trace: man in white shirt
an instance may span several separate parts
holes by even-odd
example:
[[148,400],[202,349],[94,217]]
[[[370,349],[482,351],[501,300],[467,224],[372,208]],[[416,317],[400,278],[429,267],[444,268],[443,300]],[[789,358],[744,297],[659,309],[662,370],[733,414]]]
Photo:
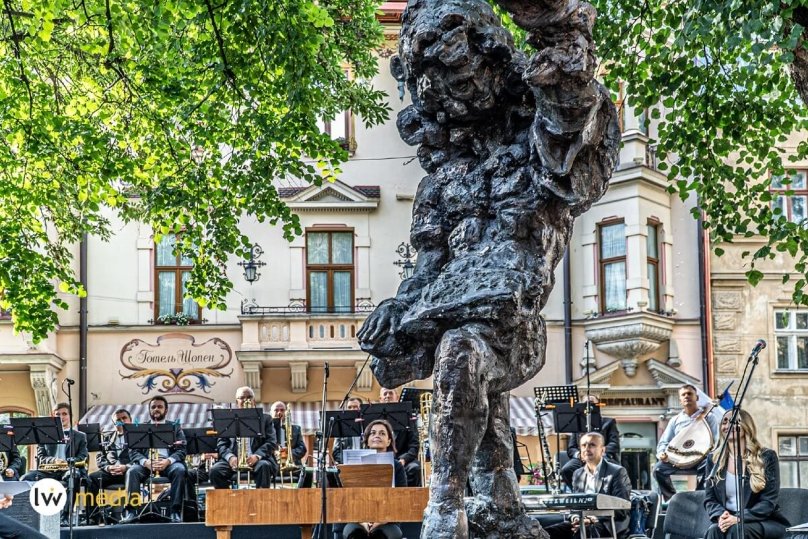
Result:
[[[658,460],[653,471],[660,493],[668,501],[676,492],[669,476],[680,470],[689,469],[700,469],[706,464],[706,458],[691,468],[677,467],[668,462],[667,449],[670,443],[679,432],[693,424],[707,411],[698,405],[698,390],[690,384],[684,384],[679,390],[680,403],[683,407],[682,411],[670,420],[659,441],[656,452]],[[718,432],[718,422],[714,414],[707,413],[705,418],[713,434],[713,440],[717,440]]]

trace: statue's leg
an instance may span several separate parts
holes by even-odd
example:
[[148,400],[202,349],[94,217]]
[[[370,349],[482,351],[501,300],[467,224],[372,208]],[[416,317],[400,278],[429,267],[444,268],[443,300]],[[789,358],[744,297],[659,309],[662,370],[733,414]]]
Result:
[[513,469],[513,447],[509,419],[509,392],[488,395],[489,413],[486,429],[474,460],[471,479],[474,498],[466,504],[471,538],[510,538],[514,539],[533,538],[546,538],[547,536],[538,523],[526,515],[522,506],[518,480]]
[[480,436],[487,424],[488,408],[486,386],[486,363],[493,361],[492,352],[488,344],[476,331],[461,328],[445,332],[438,348],[434,373],[433,420],[431,434],[432,467],[430,500],[426,510],[421,535],[425,539],[466,539],[468,535],[468,525],[463,501],[467,479],[471,468],[471,463],[480,441]]

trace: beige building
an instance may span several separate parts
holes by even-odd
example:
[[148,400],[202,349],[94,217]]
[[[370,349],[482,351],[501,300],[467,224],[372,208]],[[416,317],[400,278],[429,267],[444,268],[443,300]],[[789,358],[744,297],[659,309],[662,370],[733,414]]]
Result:
[[[722,244],[723,256],[712,255],[710,261],[711,299],[711,316],[714,338],[712,342],[715,365],[716,389],[721,390],[733,381],[732,394],[736,391],[752,350],[759,339],[764,339],[768,345],[760,354],[743,405],[755,418],[761,443],[777,450],[780,460],[781,486],[805,488],[808,484],[808,411],[806,407],[808,388],[808,309],[792,304],[792,294],[796,277],[784,284],[782,275],[794,273],[794,260],[785,253],[755,266],[766,275],[757,286],[750,286],[745,275],[750,268],[749,259],[741,256],[744,251],[755,252],[767,243],[760,235],[748,238],[736,238],[732,244]],[[786,186],[773,179],[772,185],[773,205],[781,208],[789,221],[800,222],[806,218],[808,160],[793,164],[798,169],[791,182],[792,195],[784,193]],[[794,151],[801,139],[794,136],[785,147]]]
[[[113,222],[114,238],[110,243],[91,238],[87,244],[88,274],[86,371],[80,370],[81,330],[78,299],[66,298],[72,308],[60,315],[60,326],[48,339],[36,345],[12,334],[10,321],[0,321],[0,420],[3,414],[47,415],[54,402],[65,400],[61,390],[66,377],[87,382],[74,386],[74,412],[86,421],[98,421],[108,428],[109,414],[123,404],[145,419],[145,401],[159,393],[173,402],[168,417],[181,419],[184,425],[206,425],[210,406],[232,401],[236,387],[246,384],[254,388],[263,406],[280,399],[291,404],[293,418],[310,436],[316,429],[326,361],[332,370],[327,393],[328,407],[335,408],[356,376],[355,394],[374,400],[380,389],[368,369],[360,371],[367,357],[358,347],[355,335],[373,306],[394,294],[409,260],[406,256],[412,203],[422,172],[413,149],[400,141],[393,117],[409,101],[399,102],[397,83],[388,73],[403,2],[384,3],[388,40],[379,54],[380,72],[373,83],[387,93],[394,115],[387,124],[369,131],[347,114],[324,125],[334,137],[343,137],[353,153],[338,181],[318,187],[279,181],[279,193],[300,218],[305,233],[290,243],[269,225],[246,219],[240,225],[256,244],[253,266],[233,259],[228,273],[235,285],[225,312],[207,310],[182,297],[182,281],[189,267],[171,253],[170,237],[157,245],[148,226]],[[607,195],[576,223],[567,261],[557,269],[556,288],[545,310],[548,330],[547,365],[535,379],[512,393],[512,422],[534,463],[540,456],[533,399],[536,387],[576,385],[583,396],[589,367],[591,390],[605,402],[604,415],[618,418],[625,461],[636,487],[648,487],[657,435],[678,408],[677,388],[684,382],[701,386],[708,375],[706,324],[702,324],[698,226],[690,215],[691,205],[666,192],[666,178],[657,170],[642,117],[623,109],[624,149]],[[744,287],[738,283],[726,292],[742,296]],[[190,325],[175,326],[179,313],[189,319]],[[550,444],[564,446],[566,439],[553,437]],[[417,386],[430,387],[429,379]]]

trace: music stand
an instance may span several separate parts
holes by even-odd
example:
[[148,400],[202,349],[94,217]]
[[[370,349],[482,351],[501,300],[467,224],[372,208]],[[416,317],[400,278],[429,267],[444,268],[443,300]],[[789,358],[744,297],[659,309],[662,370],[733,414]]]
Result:
[[213,425],[218,437],[223,438],[250,438],[262,436],[261,427],[263,416],[263,412],[261,408],[239,408],[237,409],[212,409]]
[[0,452],[5,451],[10,451],[14,449],[15,444],[13,436],[14,436],[13,428],[9,426],[5,426],[0,429]]
[[577,403],[579,400],[578,391],[578,387],[574,385],[567,385],[563,386],[542,386],[534,387],[534,396],[542,401],[545,405],[559,403]]
[[[147,423],[138,425],[130,424],[123,424],[125,439],[129,449],[139,450],[151,459],[151,449],[168,449],[175,445],[174,424],[170,423],[156,424]],[[149,476],[149,500],[144,506],[136,520],[140,520],[148,516],[154,522],[166,522],[171,519],[154,510],[154,505],[151,499],[154,472],[150,471]]]
[[89,424],[80,424],[77,426],[77,430],[84,433],[87,439],[87,448],[88,452],[95,452],[102,451],[101,443],[101,431],[100,424],[96,423]]
[[406,430],[410,430],[410,421],[412,414],[412,404],[408,401],[406,402],[370,404],[361,405],[361,414],[366,425],[377,419],[383,419],[388,421],[393,428],[394,433]]
[[425,389],[409,387],[404,387],[401,391],[399,402],[410,402],[414,410],[420,410],[420,403],[421,395],[426,394],[431,394],[434,392],[430,389]]
[[[586,411],[587,403],[578,403],[571,406],[567,403],[557,403],[553,409],[555,422],[557,427],[557,432],[570,433],[587,433]],[[598,432],[602,426],[602,418],[600,413],[600,409],[596,406],[591,406],[591,429]]]
[[17,446],[23,445],[44,444],[66,444],[65,435],[60,419],[53,417],[30,417],[26,418],[10,418],[10,422],[14,429],[14,439]]
[[217,453],[217,442],[218,439],[216,435],[210,434],[211,429],[203,427],[201,428],[195,428],[183,429],[186,439],[186,445],[187,455],[192,455],[208,453]]
[[331,426],[327,434],[329,438],[362,437],[364,428],[363,427],[365,420],[360,416],[360,412],[356,411],[326,411],[326,424]]

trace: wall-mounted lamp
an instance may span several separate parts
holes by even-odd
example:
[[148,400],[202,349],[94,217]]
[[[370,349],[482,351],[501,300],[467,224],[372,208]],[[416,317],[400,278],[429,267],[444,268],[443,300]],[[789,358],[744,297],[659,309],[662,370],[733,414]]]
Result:
[[405,280],[412,277],[415,267],[414,259],[417,257],[417,252],[409,243],[403,242],[398,247],[395,252],[400,256],[400,260],[395,261],[394,264],[400,267],[402,270],[399,274],[401,279]]
[[258,260],[263,253],[262,249],[259,244],[254,244],[250,251],[250,260],[245,262],[243,261],[238,263],[238,265],[243,267],[243,273],[245,280],[251,284],[258,280],[260,277],[259,268],[267,264]]

